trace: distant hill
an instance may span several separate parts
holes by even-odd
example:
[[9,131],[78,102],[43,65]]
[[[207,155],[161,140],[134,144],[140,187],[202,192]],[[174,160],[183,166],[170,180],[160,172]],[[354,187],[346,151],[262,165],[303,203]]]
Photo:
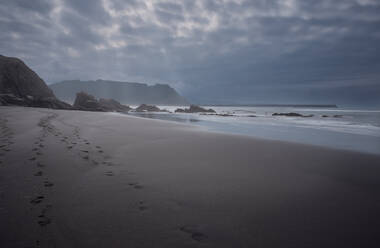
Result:
[[71,80],[73,81],[64,81],[49,85],[57,97],[68,102],[73,102],[77,93],[83,91],[98,98],[114,99],[124,104],[140,104],[145,103],[145,104],[168,105],[188,105],[187,100],[176,92],[175,90],[168,85],[164,84],[158,84],[150,86],[146,84],[103,80],[89,81]]

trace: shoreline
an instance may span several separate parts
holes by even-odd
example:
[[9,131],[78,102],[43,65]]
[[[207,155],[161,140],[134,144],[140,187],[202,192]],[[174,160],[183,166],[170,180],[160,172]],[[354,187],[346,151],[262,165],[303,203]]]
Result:
[[119,113],[112,113],[118,115],[141,119],[146,119],[159,122],[179,125],[181,126],[193,128],[197,132],[203,132],[212,134],[230,136],[240,138],[252,139],[258,142],[262,141],[265,142],[271,142],[280,143],[284,145],[295,145],[308,146],[313,147],[317,149],[323,149],[340,152],[345,152],[363,154],[367,155],[380,156],[380,153],[376,153],[367,151],[363,151],[333,147],[329,146],[319,145],[308,143],[304,143],[300,142],[283,140],[279,139],[265,138],[252,135],[248,134],[238,133],[223,131],[215,130],[207,127],[189,123],[183,123],[169,120],[152,118],[135,115]]
[[0,162],[0,246],[75,247],[307,247],[376,247],[380,242],[376,231],[380,223],[378,208],[380,201],[380,184],[378,177],[380,170],[380,156],[280,141],[263,140],[244,136],[201,131],[186,124],[181,125],[168,121],[154,121],[143,118],[105,113],[16,107],[1,107],[0,111],[1,151]]
[[[212,119],[201,115],[194,114],[158,113],[121,113],[121,115],[126,115],[141,118],[165,121],[192,126],[200,131],[223,134],[242,136],[262,140],[278,141],[327,148],[332,149],[370,154],[380,155],[380,137],[373,135],[373,129],[372,134],[368,134],[358,131],[357,128],[349,131],[345,130],[335,130],[327,127],[322,128],[314,126],[305,126],[301,123],[293,122],[285,117],[281,119],[270,119],[267,117],[259,116],[253,119],[239,120],[242,116],[238,117],[212,117]],[[352,143],[353,139],[357,143]],[[296,121],[304,121],[302,119]]]

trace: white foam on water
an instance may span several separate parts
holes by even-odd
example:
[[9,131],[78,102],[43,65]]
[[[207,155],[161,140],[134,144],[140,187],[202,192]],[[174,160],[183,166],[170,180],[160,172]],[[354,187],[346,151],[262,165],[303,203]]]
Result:
[[[162,109],[170,110],[173,113],[156,113],[143,116],[144,117],[184,122],[202,127],[212,131],[241,134],[270,139],[289,141],[333,147],[375,153],[380,154],[380,111],[368,110],[315,109],[305,108],[277,107],[263,107],[219,106],[203,106],[206,108],[212,108],[219,114],[230,114],[234,116],[203,115],[196,113],[174,113],[175,109],[186,107],[168,106],[158,106]],[[291,112],[299,113],[305,115],[313,115],[313,117],[299,117],[273,116],[272,113],[288,113]],[[322,117],[322,115],[328,115],[328,117]],[[338,114],[338,118],[333,116]]]

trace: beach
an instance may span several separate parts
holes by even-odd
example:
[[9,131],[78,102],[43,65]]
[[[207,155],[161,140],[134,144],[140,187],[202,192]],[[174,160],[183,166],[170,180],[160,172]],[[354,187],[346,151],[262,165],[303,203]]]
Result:
[[0,247],[378,247],[380,243],[379,227],[380,223],[380,156],[376,155],[272,140],[259,139],[241,135],[214,133],[197,129],[189,125],[160,120],[147,119],[121,114],[19,107],[0,107]]

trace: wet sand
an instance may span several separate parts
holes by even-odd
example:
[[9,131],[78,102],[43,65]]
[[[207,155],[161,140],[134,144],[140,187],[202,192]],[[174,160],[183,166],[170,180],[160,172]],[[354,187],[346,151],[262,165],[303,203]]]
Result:
[[115,114],[16,107],[0,107],[0,247],[378,247],[380,243],[380,156],[282,142],[261,140],[242,136],[204,132],[187,125]]

